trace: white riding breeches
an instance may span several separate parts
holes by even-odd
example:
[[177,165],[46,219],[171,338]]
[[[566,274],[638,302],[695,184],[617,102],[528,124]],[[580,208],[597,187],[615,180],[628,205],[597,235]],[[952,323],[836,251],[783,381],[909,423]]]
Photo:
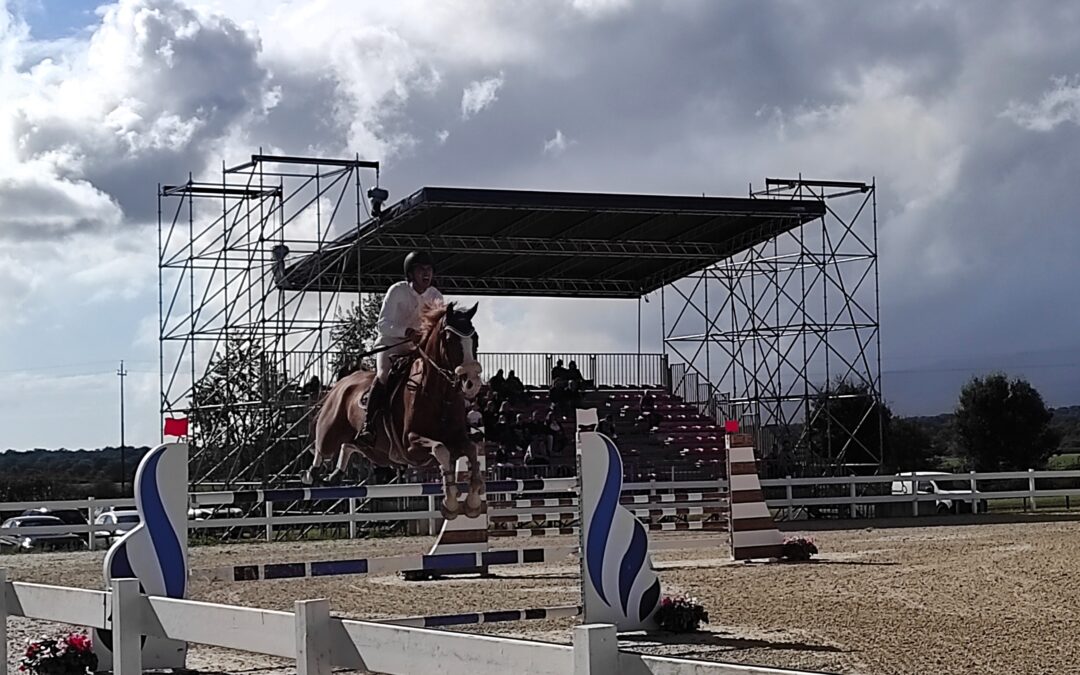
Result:
[[[376,356],[376,373],[377,377],[382,384],[386,384],[390,370],[392,357],[409,353],[414,347],[414,345],[407,343],[398,345],[389,349],[379,352]],[[388,342],[390,343],[399,342],[400,338]]]

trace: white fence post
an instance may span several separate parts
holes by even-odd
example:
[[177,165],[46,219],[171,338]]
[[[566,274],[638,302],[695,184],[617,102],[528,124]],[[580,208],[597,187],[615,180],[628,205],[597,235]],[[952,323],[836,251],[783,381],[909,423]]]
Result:
[[848,476],[852,481],[849,485],[849,497],[851,501],[850,504],[849,517],[853,518],[856,517],[856,513],[857,485],[854,481],[855,476]]
[[[439,524],[437,519],[434,517],[428,520],[428,535],[436,535],[439,531]],[[439,509],[436,495],[428,495],[428,512],[437,512]]]
[[971,508],[973,514],[978,513],[978,507],[979,501],[977,493],[977,486],[976,471],[969,471],[969,489],[972,494],[971,501],[972,499]]
[[788,474],[785,478],[786,483],[785,487],[786,491],[787,509],[787,518],[789,521],[794,519],[794,514],[795,510],[794,506],[793,487],[791,483],[792,477]]
[[[87,522],[89,526],[93,527],[95,519],[95,513],[94,498],[89,496],[88,501],[87,513],[88,517]],[[96,542],[96,532],[92,530],[87,533],[88,539],[88,551],[94,551]]]
[[610,673],[619,673],[619,661],[618,640],[615,626],[610,624],[587,624],[574,627],[573,637],[573,654],[574,662],[573,675],[606,675]]
[[142,675],[142,637],[139,629],[142,624],[140,613],[141,605],[140,585],[138,579],[113,579],[111,589],[112,611],[112,631],[113,675]]
[[295,618],[296,663],[298,675],[330,675],[332,671],[331,666],[329,643],[330,617],[329,601],[325,599],[296,601],[294,606]]
[[5,569],[0,568],[0,675],[7,675],[7,662],[8,658],[7,639],[7,625],[6,592],[7,582]]
[[912,516],[917,517],[919,514],[918,487],[918,480],[911,480],[912,500]]
[[348,525],[350,539],[355,539],[357,535],[357,524],[354,518],[357,510],[357,499],[353,497],[348,499],[348,511],[350,518]]
[[1036,486],[1035,485],[1034,469],[1029,469],[1028,489],[1030,494],[1031,507],[1034,512],[1037,508],[1035,493]]
[[267,542],[273,542],[274,537],[274,533],[272,521],[273,515],[273,502],[267,500],[264,505],[265,515],[267,519],[265,527],[265,537]]

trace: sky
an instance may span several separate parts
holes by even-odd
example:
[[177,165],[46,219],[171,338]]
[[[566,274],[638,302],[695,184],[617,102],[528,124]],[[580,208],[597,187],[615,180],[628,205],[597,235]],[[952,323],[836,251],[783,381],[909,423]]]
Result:
[[[876,180],[878,187],[883,392],[896,414],[949,412],[965,379],[997,369],[1030,379],[1052,405],[1080,404],[1080,314],[1077,310],[1080,194],[1080,6],[1073,2],[756,2],[583,0],[332,2],[127,0],[117,3],[0,0],[0,317],[0,448],[95,447],[119,442],[119,360],[126,362],[126,442],[145,445],[158,440],[156,185],[243,161],[259,148],[275,152],[379,159],[392,201],[427,185],[742,196],[766,176],[802,175],[839,180]],[[634,350],[635,302],[485,301],[480,324],[486,350]],[[658,309],[646,305],[645,351],[659,350]]]

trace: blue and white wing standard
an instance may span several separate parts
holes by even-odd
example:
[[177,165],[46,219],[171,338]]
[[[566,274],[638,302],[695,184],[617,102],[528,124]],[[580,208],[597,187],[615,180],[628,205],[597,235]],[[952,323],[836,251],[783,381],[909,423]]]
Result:
[[[656,627],[652,618],[659,604],[661,593],[660,582],[652,568],[648,550],[647,530],[620,502],[623,478],[623,464],[617,448],[611,439],[594,431],[585,430],[578,433],[579,485],[582,514],[582,580],[586,623],[614,623],[620,631],[642,630]],[[579,411],[579,429],[589,429],[594,423],[595,411]]]
[[[137,578],[144,594],[174,598],[186,598],[188,575],[187,549],[188,475],[188,448],[184,443],[168,443],[155,447],[141,461],[134,482],[136,507],[140,517],[139,524],[120,538],[106,554],[103,571],[106,585],[119,578]],[[146,638],[143,648],[143,663],[146,668],[183,668],[186,656],[186,643],[152,638]],[[111,635],[109,631],[95,631],[94,644],[99,657],[99,666],[105,669],[111,665]]]

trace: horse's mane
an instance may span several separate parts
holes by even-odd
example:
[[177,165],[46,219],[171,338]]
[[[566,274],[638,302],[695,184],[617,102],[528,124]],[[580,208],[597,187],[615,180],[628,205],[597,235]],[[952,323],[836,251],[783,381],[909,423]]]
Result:
[[429,302],[421,309],[421,333],[426,336],[436,329],[450,308],[453,303]]

